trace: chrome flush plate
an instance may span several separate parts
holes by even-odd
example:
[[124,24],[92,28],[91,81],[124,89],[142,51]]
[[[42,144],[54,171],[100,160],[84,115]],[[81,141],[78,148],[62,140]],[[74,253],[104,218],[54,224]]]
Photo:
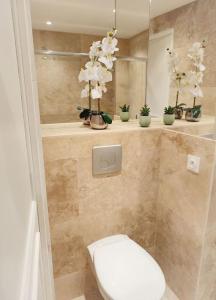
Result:
[[122,163],[122,145],[118,144],[116,145],[96,146],[93,147],[92,156],[93,175],[100,175],[116,173],[121,171]]

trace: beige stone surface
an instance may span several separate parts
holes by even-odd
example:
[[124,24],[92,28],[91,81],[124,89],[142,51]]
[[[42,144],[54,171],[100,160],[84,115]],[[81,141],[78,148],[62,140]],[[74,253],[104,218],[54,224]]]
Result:
[[[147,132],[152,131],[156,129],[168,129],[194,135],[202,135],[214,132],[215,124],[215,118],[210,116],[203,116],[200,122],[188,122],[183,119],[181,120],[175,120],[175,123],[171,126],[164,125],[162,118],[152,118],[150,127],[146,128],[139,127],[139,121],[136,119],[132,119],[128,122],[122,122],[119,120],[114,120],[112,124],[104,131],[97,131],[93,130],[87,126],[85,126],[80,122],[69,123],[53,124],[42,124],[41,127],[42,133],[41,131],[42,137],[69,137],[74,134],[79,140],[79,136],[90,135],[97,138],[102,135],[106,135],[110,136],[113,133],[119,133],[127,131],[132,131]],[[61,147],[61,138],[57,142]],[[83,143],[85,142],[81,139]]]
[[[95,283],[88,265],[87,245],[109,235],[121,233],[127,234],[151,253],[159,262],[165,274],[167,282],[180,299],[188,300],[194,300],[195,292],[198,292],[198,276],[201,266],[204,271],[209,262],[201,256],[211,251],[214,242],[205,242],[206,234],[206,221],[209,216],[211,177],[213,170],[213,166],[215,147],[215,141],[189,134],[191,127],[191,132],[199,135],[210,128],[213,124],[213,118],[208,117],[199,123],[190,123],[183,121],[176,122],[176,126],[171,127],[163,126],[160,120],[155,120],[150,128],[144,129],[138,127],[137,120],[124,124],[116,120],[109,130],[101,131],[94,131],[80,126],[80,123],[42,126],[44,155],[46,169],[49,210],[54,268],[57,289],[60,296],[64,289],[66,294],[71,293],[71,298],[80,296],[86,289],[90,300],[100,299]],[[123,147],[123,157],[122,172],[110,176],[92,177],[92,147],[96,145],[115,144],[121,143]],[[201,157],[201,164],[200,173],[196,175],[186,170],[187,154],[193,154]],[[200,289],[206,289],[205,275],[200,281]],[[211,229],[214,225],[212,216],[211,220]],[[210,271],[214,275],[214,267]],[[181,132],[182,128],[188,133]]]
[[[76,272],[85,268],[87,263],[87,255],[86,246],[96,240],[112,234],[126,233],[148,250],[152,251],[154,244],[155,209],[157,173],[159,158],[157,148],[159,144],[160,130],[155,130],[153,139],[150,131],[143,135],[141,131],[134,132],[132,139],[129,132],[101,135],[99,144],[122,144],[124,151],[122,169],[121,173],[110,176],[96,177],[92,176],[92,165],[91,155],[92,147],[98,143],[97,135],[84,137],[76,135],[69,138],[60,138],[43,139],[47,178],[49,210],[53,252],[54,269],[56,277],[69,273]],[[69,212],[68,205],[58,207],[63,198],[68,202],[79,206]],[[62,168],[62,161],[67,166]],[[148,157],[147,161],[143,160],[144,156]],[[148,189],[151,183],[153,189]],[[75,168],[77,173],[73,175]],[[136,159],[133,158],[136,152]]]
[[214,164],[214,173],[212,177],[212,185],[210,193],[210,197],[209,210],[208,218],[206,226],[206,230],[204,238],[202,256],[201,261],[200,272],[200,276],[197,289],[197,299],[200,300],[212,299],[216,299],[216,288],[215,290],[216,284],[216,217],[215,219],[216,213],[216,173],[215,162]]
[[[158,199],[157,206],[157,220],[156,257],[165,273],[165,276],[168,284],[180,299],[189,300],[195,299],[197,284],[199,273],[203,247],[203,237],[205,234],[205,227],[208,216],[209,202],[209,191],[211,187],[211,180],[215,150],[215,142],[197,137],[164,130],[161,137],[160,167]],[[198,155],[201,159],[200,173],[196,174],[189,172],[186,168],[187,154]]]
[[215,228],[211,228],[211,230],[207,231],[205,236],[201,266],[200,274],[199,283],[197,291],[197,295],[196,299],[200,300],[204,300],[208,299],[211,300],[216,299],[216,288],[215,290],[216,284],[216,250],[215,252],[216,246],[216,225]]

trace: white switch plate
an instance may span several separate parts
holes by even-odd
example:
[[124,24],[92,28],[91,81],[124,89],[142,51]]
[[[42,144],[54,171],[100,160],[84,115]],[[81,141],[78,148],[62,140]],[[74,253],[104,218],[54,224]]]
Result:
[[200,165],[200,157],[192,155],[188,155],[187,160],[187,168],[188,170],[197,174],[199,173]]

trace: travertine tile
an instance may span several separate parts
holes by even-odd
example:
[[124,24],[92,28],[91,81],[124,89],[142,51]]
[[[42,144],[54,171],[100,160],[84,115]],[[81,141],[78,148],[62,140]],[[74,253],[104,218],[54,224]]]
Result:
[[61,159],[50,161],[45,163],[46,176],[47,188],[48,206],[50,223],[55,223],[62,222],[70,218],[79,214],[78,194],[77,179],[77,161],[72,159]]
[[[205,227],[208,216],[209,202],[209,193],[211,186],[211,180],[215,150],[215,142],[197,137],[175,132],[166,129],[162,134],[161,139],[160,165],[159,186],[157,209],[157,229],[155,251],[155,255],[163,270],[168,284],[174,291],[180,299],[189,300],[195,299],[196,290],[203,247],[203,237],[205,233]],[[187,157],[188,154],[193,154],[201,157],[200,174],[193,174],[186,169]]]
[[216,299],[216,249],[216,226],[213,228],[212,226],[211,230],[207,231],[205,236],[203,249],[203,253],[201,261],[200,276],[197,288],[197,295],[196,299],[199,300],[207,300],[205,299],[211,300]]

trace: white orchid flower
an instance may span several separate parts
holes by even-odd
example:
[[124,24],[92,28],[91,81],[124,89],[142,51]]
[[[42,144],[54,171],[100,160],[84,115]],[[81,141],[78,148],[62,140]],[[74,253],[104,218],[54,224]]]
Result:
[[202,63],[204,59],[204,49],[202,43],[198,42],[193,44],[192,48],[189,49],[188,53],[188,57],[192,60],[194,65],[201,71],[203,71],[205,70],[205,66]]
[[98,80],[102,83],[105,83],[113,81],[112,80],[112,73],[104,67],[101,67],[99,71],[99,76],[100,80]]
[[169,61],[168,59],[169,68],[170,72],[176,73],[178,70],[178,66],[180,62],[180,59],[176,51],[174,50],[170,50],[168,47],[167,51],[169,55]]
[[102,98],[102,88],[101,90],[100,86],[97,86],[91,90],[91,95],[92,99],[95,99]]
[[99,58],[99,61],[105,65],[107,69],[111,70],[113,67],[113,62],[116,61],[116,57],[110,56],[103,56]]
[[86,85],[82,91],[81,92],[81,98],[84,98],[89,97],[89,92],[90,88],[89,84],[86,84]]
[[191,92],[194,97],[203,97],[203,93],[202,90],[198,84],[196,87],[195,85],[195,87],[191,89]]
[[118,43],[118,40],[115,38],[109,37],[105,37],[107,38],[103,38],[102,43],[102,50],[104,55],[114,54],[117,51],[119,51],[119,48],[116,47]]
[[[81,92],[81,96],[82,98],[90,96],[93,100],[94,99],[102,98],[103,93],[107,93],[106,83],[112,81],[112,75],[111,71],[113,67],[113,63],[116,59],[113,54],[120,49],[117,48],[118,40],[114,37],[117,31],[107,32],[107,37],[103,38],[102,42],[98,41],[92,43],[89,53],[90,60],[85,65],[85,69],[81,69],[79,76],[79,81],[89,82]],[[89,86],[90,81],[91,87],[91,92]]]
[[190,71],[188,74],[188,80],[191,85],[198,85],[203,82],[203,76],[204,76],[202,72]]
[[100,86],[102,91],[105,93],[107,92],[107,89],[105,83],[101,83]]
[[98,64],[92,64],[94,63],[90,62],[86,64],[86,69],[81,69],[79,76],[79,80],[82,81],[87,81],[85,82],[94,81],[99,81],[100,79],[99,77],[101,65],[97,63]]
[[204,72],[206,69],[206,67],[201,63],[199,64],[197,65],[199,66],[197,66],[200,71],[200,72]]
[[79,81],[79,82],[86,81],[85,79],[86,77],[85,71],[86,70],[82,69],[81,70],[78,77]]
[[81,98],[85,98],[89,96],[89,92],[84,88],[81,92]]
[[95,41],[97,42],[93,42],[92,47],[91,45],[89,54],[90,58],[91,58],[95,57],[100,56],[101,48],[101,42],[99,41]]

